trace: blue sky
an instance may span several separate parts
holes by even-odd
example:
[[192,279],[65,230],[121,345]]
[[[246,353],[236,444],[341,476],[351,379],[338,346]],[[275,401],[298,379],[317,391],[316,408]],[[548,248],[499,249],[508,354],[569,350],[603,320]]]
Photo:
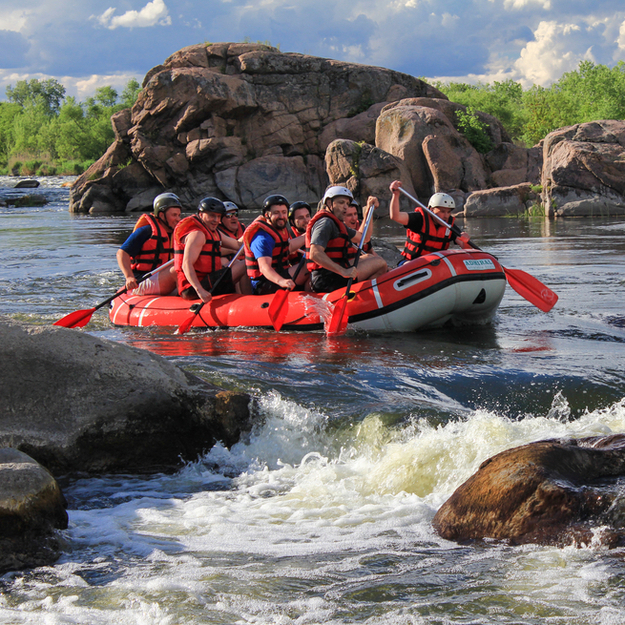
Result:
[[68,94],[83,100],[101,86],[111,85],[121,92],[128,79],[135,78],[141,82],[145,73],[181,47],[207,41],[266,41],[286,52],[295,52],[385,67],[425,78],[471,82],[513,79],[528,87],[532,84],[547,86],[585,59],[610,66],[625,58],[625,5],[622,0],[371,0],[82,0],[25,0],[0,2],[0,98],[5,99],[5,87],[20,80],[55,78],[65,86]]

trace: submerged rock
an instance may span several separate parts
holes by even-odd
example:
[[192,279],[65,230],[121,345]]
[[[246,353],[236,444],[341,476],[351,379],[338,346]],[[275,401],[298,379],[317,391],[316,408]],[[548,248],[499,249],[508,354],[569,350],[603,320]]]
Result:
[[220,390],[175,366],[163,358],[146,351],[91,336],[81,331],[52,326],[30,326],[5,318],[0,318],[0,446],[12,447],[27,453],[56,474],[76,472],[140,472],[179,467],[182,460],[193,460],[219,440],[228,447],[238,440],[240,433],[251,428],[248,394]]
[[625,434],[587,438],[575,440],[546,440],[507,450],[485,461],[474,475],[457,489],[434,517],[433,526],[443,538],[456,541],[466,541],[484,539],[505,539],[514,544],[527,543],[555,544],[590,543],[598,529],[603,527],[602,540],[611,546],[625,544],[625,519],[619,511],[623,506],[616,489],[606,479],[625,475]]

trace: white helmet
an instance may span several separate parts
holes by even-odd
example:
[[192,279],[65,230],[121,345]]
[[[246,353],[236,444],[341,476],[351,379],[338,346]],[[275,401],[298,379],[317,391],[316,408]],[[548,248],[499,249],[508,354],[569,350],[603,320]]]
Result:
[[454,199],[450,195],[443,193],[436,193],[430,198],[428,206],[430,208],[441,207],[445,207],[449,208],[454,209],[456,208]]
[[226,210],[226,212],[237,211],[239,210],[237,205],[234,202],[230,201],[224,201],[223,203]]
[[348,188],[341,186],[331,186],[326,190],[322,200],[322,203],[325,205],[327,199],[332,199],[339,196],[344,196],[352,200],[354,199],[352,192]]

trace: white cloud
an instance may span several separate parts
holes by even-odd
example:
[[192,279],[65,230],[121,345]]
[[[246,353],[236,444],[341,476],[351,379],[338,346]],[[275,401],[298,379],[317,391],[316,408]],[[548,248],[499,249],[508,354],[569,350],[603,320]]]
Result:
[[619,35],[617,40],[617,44],[620,51],[625,51],[625,22],[624,20],[620,27],[619,31]]
[[587,29],[575,24],[564,24],[553,21],[545,21],[540,23],[534,34],[536,39],[528,43],[522,51],[514,66],[521,78],[521,82],[528,85],[535,84],[545,86],[560,78],[563,73],[574,70],[582,59],[595,60],[592,55],[592,45],[588,45]]
[[104,13],[99,16],[92,16],[92,19],[96,19],[101,25],[111,30],[121,27],[129,28],[142,27],[149,27],[157,25],[171,25],[172,21],[166,6],[164,0],[153,0],[139,11],[134,10],[128,11],[120,16],[113,16],[117,8],[110,7]]
[[504,8],[510,10],[520,10],[526,8],[532,8],[534,7],[541,8],[547,11],[551,9],[551,0],[504,0]]
[[4,11],[0,10],[0,29],[2,30],[20,32],[24,27],[27,21],[31,11],[20,9],[21,10]]

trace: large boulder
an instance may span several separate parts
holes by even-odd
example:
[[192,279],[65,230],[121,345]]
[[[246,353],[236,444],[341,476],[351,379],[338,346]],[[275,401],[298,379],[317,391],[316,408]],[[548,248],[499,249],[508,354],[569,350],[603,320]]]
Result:
[[447,115],[436,108],[416,104],[414,99],[410,98],[385,106],[377,120],[376,129],[376,146],[403,161],[407,167],[412,185],[419,196],[428,197],[437,191],[448,191],[454,189],[469,191],[485,188],[487,176],[481,157],[469,142],[455,127]]
[[464,206],[464,217],[472,217],[522,216],[527,214],[528,206],[539,201],[539,194],[529,182],[503,187],[476,191],[469,195]]
[[551,133],[545,138],[543,147],[544,163],[542,173],[543,200],[548,216],[604,216],[625,214],[625,120],[603,120],[562,128]]
[[596,529],[605,526],[604,539],[611,546],[624,543],[625,533],[624,503],[619,496],[619,489],[604,480],[625,475],[625,434],[604,437],[596,437],[574,440],[550,440],[533,443],[505,451],[485,461],[474,475],[457,489],[439,510],[433,520],[434,529],[444,538],[456,541],[466,541],[484,539],[505,539],[514,544],[528,543],[557,544],[590,542]]
[[0,446],[9,446],[25,452],[56,474],[72,472],[133,472],[159,470],[178,467],[182,460],[193,460],[219,440],[228,446],[237,441],[241,432],[250,429],[249,397],[245,394],[223,391],[186,372],[160,357],[149,352],[91,336],[81,331],[55,327],[30,326],[7,318],[0,318]]
[[27,455],[15,449],[3,448],[0,452],[0,574],[12,570],[52,564],[59,556],[59,543],[55,535],[55,530],[68,528],[68,520],[65,499],[56,481],[49,471]]
[[[76,181],[71,191],[70,210],[82,212],[146,208],[155,189],[169,189],[178,194],[186,208],[193,209],[204,195],[213,195],[231,200],[248,209],[261,208],[265,194],[280,191],[290,198],[316,202],[328,181],[322,166],[326,146],[341,133],[357,139],[371,138],[381,104],[407,97],[446,98],[442,93],[419,79],[395,71],[280,51],[261,44],[220,43],[190,46],[177,52],[146,74],[141,93],[131,111],[117,114],[114,119],[115,142],[106,154]],[[129,167],[133,176],[122,174]],[[140,195],[145,205],[133,199]]]
[[[398,179],[407,180],[406,189],[411,194],[415,193],[410,184],[410,176],[404,161],[372,145],[344,139],[339,139],[332,142],[326,151],[325,164],[331,184],[346,186],[363,204],[370,195],[378,198],[380,202],[380,207],[377,212],[378,215],[388,214],[388,204],[390,200],[389,186],[392,181]],[[408,211],[408,202],[404,206]]]

